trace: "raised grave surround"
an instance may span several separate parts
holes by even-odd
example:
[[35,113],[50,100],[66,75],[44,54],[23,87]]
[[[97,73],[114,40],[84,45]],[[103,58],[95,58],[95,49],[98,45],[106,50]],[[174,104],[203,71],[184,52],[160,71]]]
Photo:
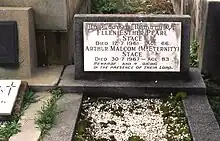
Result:
[[[218,124],[214,116],[214,114],[211,108],[206,95],[197,95],[191,94],[193,95],[188,95],[186,99],[183,100],[184,108],[185,113],[188,120],[188,124],[190,129],[193,140],[194,141],[219,141],[220,135],[220,129]],[[68,93],[70,94],[65,94],[58,102],[58,104],[59,108],[64,109],[62,113],[58,115],[56,125],[48,132],[51,134],[46,135],[44,138],[45,141],[49,141],[51,140],[56,141],[60,141],[61,139],[67,141],[72,141],[72,138],[75,132],[74,132],[77,119],[80,114],[80,106],[82,102],[82,98],[84,94]],[[110,96],[112,95],[107,95]]]
[[[188,20],[185,21],[187,26],[183,26],[185,32],[181,35],[187,35],[182,37],[181,48],[182,49],[181,56],[181,68],[178,75],[184,74],[184,67],[187,73],[186,75],[191,79],[179,79],[182,77],[177,77],[177,79],[172,79],[173,75],[171,75],[165,79],[160,80],[156,75],[152,77],[154,80],[140,81],[132,79],[123,80],[119,80],[118,77],[125,78],[124,76],[116,75],[115,76],[115,72],[90,72],[85,71],[84,65],[84,57],[90,57],[85,55],[84,48],[85,38],[83,31],[84,27],[82,22],[104,22],[108,21],[113,22],[126,21],[133,22],[144,21],[141,19],[146,19],[146,22],[153,21],[157,20],[157,16],[135,15],[75,15],[75,34],[77,35],[74,40],[75,40],[75,64],[71,66],[67,66],[62,74],[61,79],[58,86],[64,89],[64,91],[69,92],[83,93],[84,95],[105,97],[105,96],[128,97],[163,96],[168,95],[172,92],[174,93],[178,92],[183,91],[188,93],[188,97],[183,101],[186,114],[189,124],[193,139],[193,140],[197,141],[204,140],[209,140],[216,141],[219,139],[220,133],[219,127],[212,111],[208,102],[206,95],[206,87],[201,76],[200,72],[195,68],[189,68],[189,62],[188,58],[189,50],[189,29],[190,25]],[[161,16],[159,19],[164,19],[177,22],[182,18],[182,22],[184,18],[189,19],[189,16],[181,16],[175,15],[170,18],[170,14],[167,19]],[[161,76],[165,76],[162,75],[170,72],[161,72]],[[129,75],[125,76],[130,78],[130,75],[133,73],[128,72]],[[70,134],[75,129],[70,129]],[[204,122],[201,122],[201,118],[205,120]],[[77,119],[72,124],[74,126]],[[58,128],[54,130],[61,131]],[[110,75],[110,78],[105,76]],[[136,75],[134,78],[138,78]],[[207,134],[211,134],[208,137]],[[95,39],[97,37],[92,37]],[[103,75],[105,73],[108,75]],[[186,41],[186,44],[183,42]]]
[[[75,30],[74,31],[76,36],[73,40],[75,41],[75,61],[74,65],[66,67],[61,78],[60,83],[57,85],[61,87],[66,91],[71,92],[77,92],[81,93],[85,92],[102,93],[102,94],[109,93],[119,93],[123,95],[131,95],[135,96],[140,95],[146,95],[150,93],[161,93],[185,91],[185,92],[197,94],[205,94],[206,88],[202,78],[199,72],[195,69],[189,69],[189,37],[190,17],[185,15],[143,15],[123,15],[123,16],[116,14],[109,15],[105,14],[104,15],[94,14],[76,14],[74,21]],[[84,42],[85,42],[83,30],[83,22],[141,22],[165,22],[163,21],[171,22],[181,22],[182,24],[181,48],[180,67],[180,72],[150,72],[127,72],[123,71],[119,72],[100,71],[92,72],[84,71],[84,57],[90,57],[88,56],[84,56]]]

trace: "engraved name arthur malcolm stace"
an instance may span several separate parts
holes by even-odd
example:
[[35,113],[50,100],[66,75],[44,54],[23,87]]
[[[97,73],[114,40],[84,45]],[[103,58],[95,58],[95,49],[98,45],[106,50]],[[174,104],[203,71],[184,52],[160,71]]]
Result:
[[180,62],[181,40],[181,22],[84,22],[84,71],[130,71],[161,72],[180,72]]

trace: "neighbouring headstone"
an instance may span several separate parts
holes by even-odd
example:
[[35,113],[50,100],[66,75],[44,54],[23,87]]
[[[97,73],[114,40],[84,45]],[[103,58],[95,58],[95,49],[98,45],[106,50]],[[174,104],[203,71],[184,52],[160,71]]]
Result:
[[203,11],[204,14],[204,20],[199,21],[204,25],[200,30],[204,31],[204,35],[202,34],[198,34],[198,38],[200,39],[200,43],[201,43],[201,41],[205,42],[201,44],[200,45],[199,52],[200,53],[199,58],[200,62],[199,63],[202,74],[203,73],[209,76],[214,80],[218,81],[219,84],[220,80],[220,72],[219,74],[220,68],[219,64],[220,58],[220,47],[219,49],[220,41],[220,28],[219,26],[220,22],[220,18],[218,18],[218,14],[220,13],[220,1],[210,0],[206,0],[206,7],[207,5],[206,11]]
[[18,61],[18,39],[17,22],[15,21],[0,21],[0,66],[7,67],[9,67],[18,66],[19,62]]
[[138,16],[138,17],[126,15],[122,16],[118,15],[87,15],[86,17],[83,15],[77,15],[75,18],[75,31],[76,35],[75,40],[76,44],[75,49],[75,79],[92,79],[133,80],[172,80],[176,79],[181,80],[188,80],[189,66],[190,20],[189,16],[185,15],[151,16],[153,15]]
[[[33,9],[30,7],[0,7],[0,17],[1,21],[15,21],[17,22],[18,42],[18,61],[19,63],[17,68],[8,68],[0,65],[0,78],[5,79],[10,79],[29,78],[33,74],[36,69],[37,65],[37,53],[36,49],[35,32],[34,18],[33,13]],[[8,38],[4,41],[10,42],[10,38]],[[4,35],[10,34],[8,33],[0,33]],[[11,47],[13,42],[11,40]],[[11,52],[12,54],[12,50],[10,50]],[[10,32],[12,31],[7,31]],[[17,56],[12,56],[15,57]]]
[[81,9],[89,7],[90,5],[84,3],[89,3],[90,0],[67,0],[63,1],[57,0],[40,0],[42,1],[34,0],[15,0],[17,1],[11,0],[1,0],[0,5],[4,7],[31,7],[33,8],[35,12],[34,17],[36,28],[38,30],[56,30],[67,31],[72,21],[72,18],[74,14],[79,12]]
[[21,83],[21,80],[0,80],[0,115],[3,116],[11,115],[16,99],[18,94]]

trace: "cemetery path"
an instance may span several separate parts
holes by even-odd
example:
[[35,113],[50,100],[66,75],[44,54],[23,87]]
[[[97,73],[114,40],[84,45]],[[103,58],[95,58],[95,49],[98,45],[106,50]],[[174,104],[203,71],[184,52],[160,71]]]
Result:
[[37,102],[36,103],[32,103],[26,111],[25,109],[24,115],[20,118],[19,122],[21,125],[21,132],[18,132],[20,133],[13,135],[15,136],[10,137],[9,141],[37,141],[41,133],[40,130],[37,129],[35,123],[35,119],[37,115],[37,113],[41,108],[41,107],[44,103],[44,101],[46,101],[51,98],[51,93],[47,92],[38,92],[35,94],[37,98],[36,97]]
[[37,97],[37,101],[36,103],[32,103],[28,109],[24,112],[24,114],[19,121],[21,124],[21,132],[13,136],[8,140],[11,141],[39,141],[37,140],[50,141],[71,140],[74,130],[75,124],[77,120],[78,115],[80,106],[81,105],[82,95],[78,94],[65,94],[56,102],[58,107],[58,114],[56,117],[55,123],[51,129],[49,130],[49,134],[46,134],[41,140],[41,136],[42,132],[37,128],[36,122],[35,122],[38,116],[38,111],[42,110],[42,106],[44,105],[46,101],[50,100],[53,97],[51,93],[47,92],[38,92],[35,94]]

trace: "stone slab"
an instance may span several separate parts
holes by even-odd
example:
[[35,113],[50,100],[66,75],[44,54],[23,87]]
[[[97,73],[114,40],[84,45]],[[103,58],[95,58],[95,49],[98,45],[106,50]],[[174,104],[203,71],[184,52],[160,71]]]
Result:
[[35,120],[37,116],[37,111],[41,110],[42,105],[43,107],[44,102],[48,100],[52,97],[51,93],[45,92],[39,92],[34,95],[38,97],[36,100],[38,101],[36,103],[32,103],[27,110],[26,109],[23,115],[18,122],[21,124],[21,131],[17,134],[16,134],[11,137],[10,137],[9,141],[38,141],[38,140],[40,136],[41,132],[40,130],[36,128]]
[[195,95],[191,94],[193,95],[188,95],[188,97],[187,98],[183,100],[185,111],[186,116],[188,120],[188,122],[193,139],[193,141],[219,141],[220,135],[220,129],[216,119],[209,103],[206,95]]
[[21,80],[0,80],[0,113],[1,117],[3,114],[4,116],[7,115],[11,115],[16,99],[18,94],[21,83]]
[[75,94],[69,93],[71,94],[66,94],[61,97],[61,99],[59,99],[57,103],[58,105],[59,110],[61,111],[57,117],[56,122],[53,128],[50,130],[48,135],[44,135],[46,136],[42,139],[45,141],[72,141],[72,137],[74,133],[75,125],[77,121],[78,116],[80,107],[81,106],[82,96],[81,94]]
[[189,82],[185,81],[158,81],[156,80],[148,82],[128,81],[114,81],[92,80],[75,80],[74,76],[74,65],[71,65],[66,67],[61,78],[60,82],[58,86],[62,88],[63,88],[64,91],[69,92],[84,93],[89,92],[94,94],[101,93],[102,96],[107,95],[113,93],[117,93],[117,95],[138,96],[138,95],[142,96],[146,94],[155,93],[160,93],[164,94],[165,93],[169,94],[171,92],[177,92],[184,91],[189,93],[198,94],[205,94],[206,90],[206,87],[202,78],[200,74],[197,69],[193,68],[190,69],[190,76],[192,80],[192,81]]
[[[74,17],[74,31],[75,35],[74,39],[75,47],[74,53],[75,75],[75,79],[79,79],[84,80],[82,79],[91,80],[95,79],[118,80],[138,80],[149,81],[156,78],[159,80],[165,80],[170,79],[175,80],[182,79],[188,79],[189,65],[189,61],[190,29],[190,16],[186,15],[156,15],[126,14],[121,15],[119,14],[76,14]],[[182,26],[181,33],[181,44],[180,67],[180,72],[146,72],[148,71],[142,72],[108,72],[88,72],[84,71],[84,41],[87,39],[84,39],[83,34],[84,29],[82,24],[85,22],[131,22],[136,22],[181,22]],[[105,53],[107,52],[102,52]]]
[[7,121],[11,119],[12,117],[13,119],[13,115],[19,115],[21,111],[22,106],[21,108],[21,106],[23,102],[24,96],[28,91],[29,90],[28,87],[28,83],[24,81],[22,81],[20,86],[18,94],[16,99],[15,104],[13,108],[12,114],[11,115],[1,116],[0,117],[0,122],[3,121]]
[[35,127],[36,125],[35,126],[35,121],[33,120],[23,120],[21,124],[21,132],[20,132],[17,134],[11,137],[10,137],[9,141],[38,141],[39,137],[40,137],[41,131]]
[[35,28],[34,23],[33,12],[31,7],[0,7],[0,19],[6,21],[15,21],[17,22],[18,34],[19,56],[19,68],[14,69],[12,68],[8,68],[0,67],[0,77],[1,79],[8,78],[15,79],[19,79],[23,77],[30,77],[36,67],[37,63],[36,45],[35,36]]
[[1,0],[0,5],[2,6],[6,6],[25,7],[31,7],[34,9],[36,29],[45,30],[67,30],[68,28],[69,23],[71,23],[73,15],[77,12],[78,12],[81,7],[82,2],[87,1],[85,0],[37,0],[15,0],[17,1],[11,0]]
[[28,79],[23,79],[23,80],[28,82],[30,88],[31,88],[36,91],[43,91],[48,90],[57,85],[60,79],[60,77],[63,71],[64,67],[65,66],[52,65],[54,66],[42,67],[38,67],[32,77]]

